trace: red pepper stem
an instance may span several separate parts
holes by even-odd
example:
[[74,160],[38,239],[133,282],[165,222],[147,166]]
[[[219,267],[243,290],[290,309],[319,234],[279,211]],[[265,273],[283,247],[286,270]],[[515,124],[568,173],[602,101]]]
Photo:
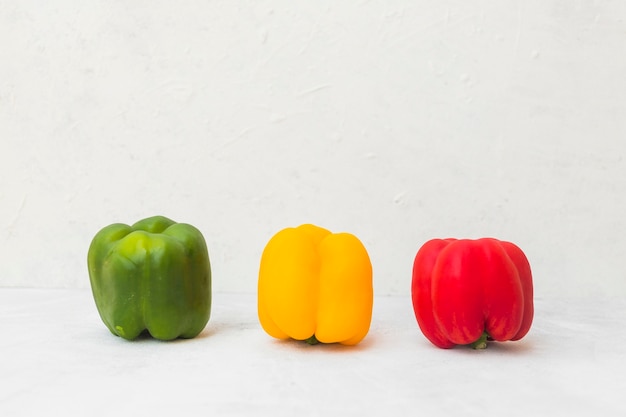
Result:
[[478,350],[479,349],[483,349],[487,348],[487,341],[489,336],[487,332],[484,330],[479,339],[469,345],[474,349]]

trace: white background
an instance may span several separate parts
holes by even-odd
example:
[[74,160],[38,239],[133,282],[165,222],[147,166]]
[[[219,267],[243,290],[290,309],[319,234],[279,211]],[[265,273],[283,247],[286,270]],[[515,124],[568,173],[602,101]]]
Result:
[[624,264],[626,220],[626,3],[622,1],[545,0],[521,1],[182,1],[91,1],[0,1],[0,286],[53,287],[89,287],[85,255],[92,236],[102,227],[113,222],[131,223],[156,213],[197,226],[205,235],[212,260],[214,290],[255,292],[260,251],[277,230],[307,222],[357,235],[368,248],[374,268],[376,294],[407,295],[413,258],[420,245],[432,237],[496,237],[516,242],[531,259],[537,296],[626,295]]
[[[626,219],[626,3],[622,1],[553,0],[331,1],[0,0],[0,353],[0,416],[43,415],[54,409],[67,416],[163,414],[170,411],[199,415],[452,415],[625,415],[626,366],[626,275],[624,268]],[[198,338],[165,343],[146,337],[130,342],[111,335],[99,318],[89,288],[86,260],[89,243],[99,229],[113,222],[131,223],[155,213],[197,226],[204,234],[211,254],[214,292],[211,320]],[[369,250],[374,269],[375,301],[370,332],[358,346],[316,345],[274,340],[258,324],[255,291],[262,248],[277,230],[305,222],[357,235]],[[530,258],[535,280],[535,318],[530,333],[519,342],[493,343],[481,353],[465,347],[438,350],[419,333],[409,295],[413,256],[428,238],[449,237],[492,236],[516,242]]]

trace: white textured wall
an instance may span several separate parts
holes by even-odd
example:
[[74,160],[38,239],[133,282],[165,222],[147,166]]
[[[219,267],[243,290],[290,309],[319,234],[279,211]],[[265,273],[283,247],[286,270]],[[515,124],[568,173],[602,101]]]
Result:
[[622,1],[543,0],[525,1],[189,1],[0,1],[0,286],[88,287],[86,252],[92,236],[104,225],[160,214],[196,225],[206,236],[213,264],[215,290],[255,292],[259,257],[266,242],[278,229],[307,222],[358,235],[368,248],[374,265],[376,294],[408,294],[413,256],[421,244],[432,237],[477,237],[489,235],[514,241],[525,250],[533,266],[537,295],[626,294],[624,258],[626,251],[626,3]]

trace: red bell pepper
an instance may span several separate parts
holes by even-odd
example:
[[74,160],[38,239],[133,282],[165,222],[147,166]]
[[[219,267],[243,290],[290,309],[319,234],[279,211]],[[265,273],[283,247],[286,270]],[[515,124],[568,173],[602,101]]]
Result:
[[488,340],[502,341],[522,339],[530,329],[534,313],[532,276],[529,263],[522,250],[512,243],[489,238],[476,240],[434,239],[427,242],[418,250],[414,261],[412,279],[412,302],[417,321],[422,332],[430,342],[441,348],[450,348],[456,345],[470,344],[475,348],[485,348]]

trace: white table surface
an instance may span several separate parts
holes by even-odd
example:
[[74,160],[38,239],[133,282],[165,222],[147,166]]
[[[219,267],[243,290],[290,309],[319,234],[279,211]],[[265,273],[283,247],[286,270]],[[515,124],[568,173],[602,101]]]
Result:
[[356,348],[337,345],[307,345],[299,342],[274,340],[264,333],[257,321],[255,294],[214,294],[212,316],[205,330],[196,339],[162,342],[147,338],[131,342],[111,335],[99,318],[90,290],[0,289],[0,416],[42,415],[85,416],[115,416],[155,414],[289,416],[326,415],[387,415],[440,416],[458,415],[553,416],[567,415],[626,416],[626,299],[537,300],[534,326],[523,341],[490,345],[484,352],[462,347],[444,351],[429,344],[420,332],[414,318],[409,297],[376,297],[371,332]]

